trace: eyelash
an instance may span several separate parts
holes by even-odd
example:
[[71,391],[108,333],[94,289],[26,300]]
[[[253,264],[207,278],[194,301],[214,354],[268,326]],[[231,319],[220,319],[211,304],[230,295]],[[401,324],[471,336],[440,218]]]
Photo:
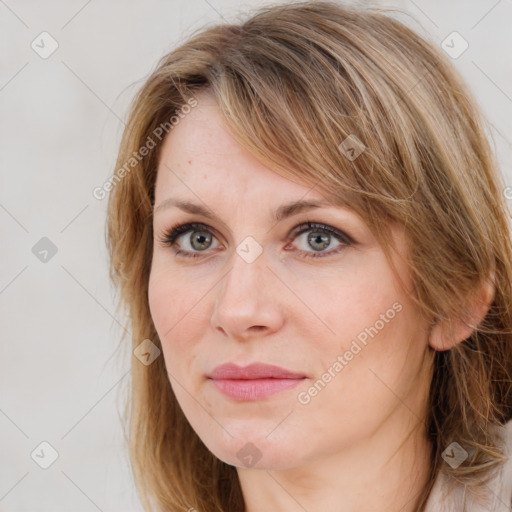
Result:
[[[341,244],[338,248],[325,252],[312,252],[300,250],[297,252],[309,254],[307,257],[324,257],[333,255],[339,253],[343,248],[356,243],[349,235],[343,232],[324,224],[311,222],[308,221],[295,227],[291,235],[293,239],[309,231],[324,233],[334,236]],[[205,224],[197,223],[187,223],[183,224],[177,224],[164,233],[158,240],[162,245],[172,247],[179,236],[191,231],[206,231],[214,236],[214,233]],[[175,255],[192,258],[202,257],[202,253],[206,253],[206,251],[184,251],[179,249],[175,251]]]

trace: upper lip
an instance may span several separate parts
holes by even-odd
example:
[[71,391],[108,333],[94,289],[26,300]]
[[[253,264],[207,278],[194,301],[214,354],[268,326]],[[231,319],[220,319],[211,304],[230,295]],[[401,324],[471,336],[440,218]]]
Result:
[[291,371],[281,367],[274,365],[256,362],[244,367],[239,366],[233,363],[227,363],[216,367],[208,376],[210,379],[232,379],[245,380],[269,378],[284,379],[298,379],[307,377],[304,374]]

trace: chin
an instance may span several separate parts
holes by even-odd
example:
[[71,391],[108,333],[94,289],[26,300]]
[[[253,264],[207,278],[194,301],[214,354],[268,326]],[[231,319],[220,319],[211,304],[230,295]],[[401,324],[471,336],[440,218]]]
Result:
[[240,430],[236,437],[230,437],[227,433],[220,439],[202,439],[207,448],[219,459],[228,464],[240,468],[270,470],[280,470],[292,468],[300,464],[299,455],[296,446],[302,443],[293,443],[288,436],[286,444],[283,441],[283,437],[272,439],[263,434],[252,426],[245,433]]

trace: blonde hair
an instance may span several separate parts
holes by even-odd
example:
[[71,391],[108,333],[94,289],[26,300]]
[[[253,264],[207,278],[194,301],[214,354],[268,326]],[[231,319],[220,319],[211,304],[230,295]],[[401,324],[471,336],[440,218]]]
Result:
[[[441,472],[477,495],[505,459],[491,426],[502,425],[512,417],[512,289],[510,224],[499,168],[487,137],[484,117],[467,86],[442,51],[381,9],[361,8],[319,1],[267,6],[238,24],[222,24],[203,29],[163,58],[133,100],[115,168],[125,170],[110,190],[106,237],[111,262],[110,275],[130,319],[132,350],[147,338],[161,348],[149,310],[147,292],[152,253],[152,212],[162,127],[167,135],[193,105],[196,93],[211,90],[237,140],[267,166],[284,177],[322,189],[363,217],[388,255],[391,245],[390,227],[393,222],[403,226],[410,248],[410,267],[415,285],[415,300],[432,323],[451,318],[466,318],[468,304],[478,285],[494,273],[495,295],[487,315],[467,339],[446,351],[436,351],[430,393],[430,408],[425,428],[433,447],[430,480],[418,500],[422,510],[435,480]],[[204,445],[185,418],[171,388],[162,356],[147,367],[132,357],[132,385],[129,409],[130,458],[145,510],[173,511],[230,512],[245,510],[236,469],[217,459]],[[456,469],[444,463],[440,454],[454,440],[463,446],[471,456]],[[343,150],[346,139],[365,145],[361,154],[354,159]],[[155,142],[144,157],[125,165],[149,140]]]

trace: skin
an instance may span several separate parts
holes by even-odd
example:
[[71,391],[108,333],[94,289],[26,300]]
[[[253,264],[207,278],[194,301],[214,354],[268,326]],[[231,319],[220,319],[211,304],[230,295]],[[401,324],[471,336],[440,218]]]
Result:
[[[226,463],[236,466],[248,512],[294,511],[351,512],[366,510],[413,512],[428,476],[430,451],[424,429],[433,355],[428,339],[429,327],[411,299],[412,284],[408,273],[406,243],[402,232],[395,228],[396,265],[405,286],[401,286],[367,225],[354,212],[334,205],[300,213],[276,223],[270,214],[283,203],[303,199],[323,199],[316,189],[287,180],[261,164],[234,140],[213,98],[204,92],[197,96],[199,104],[176,125],[163,142],[155,189],[154,244],[149,286],[149,301],[152,318],[163,347],[163,354],[173,391],[190,424],[211,452]],[[257,361],[271,363],[308,376],[298,387],[253,402],[237,402],[220,393],[206,376],[216,366],[229,361],[244,365]],[[298,400],[299,393],[305,392],[348,350],[358,334],[374,324],[397,302],[402,308],[306,405]],[[307,234],[318,232],[314,228],[294,238],[290,234],[297,225],[309,221],[325,224],[349,234],[356,242],[333,254],[340,244],[333,235],[323,258],[310,256],[319,252],[307,242]],[[175,223],[199,222],[209,227],[213,238],[203,251],[190,244],[191,231],[180,236],[173,249],[159,241]],[[167,198],[178,198],[206,206],[220,217],[220,222],[173,207],[157,209]],[[264,252],[250,264],[235,251],[248,235],[254,237]],[[261,457],[254,467],[245,467],[236,453],[249,442],[256,446]],[[188,258],[174,254],[176,248],[200,254],[198,258]]]

